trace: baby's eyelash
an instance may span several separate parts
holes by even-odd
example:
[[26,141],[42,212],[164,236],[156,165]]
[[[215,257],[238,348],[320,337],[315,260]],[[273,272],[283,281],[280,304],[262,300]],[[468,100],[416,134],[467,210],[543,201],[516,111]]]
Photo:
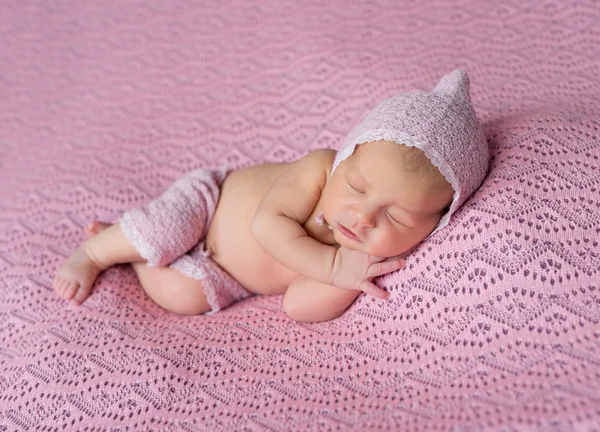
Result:
[[359,193],[364,194],[365,192],[360,190],[355,187],[347,180],[348,185],[354,190]]
[[394,222],[400,225],[404,225],[402,224],[392,216],[391,215],[390,213],[386,211],[387,216]]

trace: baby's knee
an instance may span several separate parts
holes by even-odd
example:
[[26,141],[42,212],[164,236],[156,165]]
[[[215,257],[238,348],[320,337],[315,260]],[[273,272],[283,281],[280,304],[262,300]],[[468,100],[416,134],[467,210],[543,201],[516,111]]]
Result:
[[170,271],[160,276],[164,277],[147,278],[145,281],[141,280],[142,286],[151,299],[161,307],[171,312],[183,315],[197,315],[207,312],[211,310],[203,290],[203,285],[201,281],[191,278],[173,269],[163,269]]

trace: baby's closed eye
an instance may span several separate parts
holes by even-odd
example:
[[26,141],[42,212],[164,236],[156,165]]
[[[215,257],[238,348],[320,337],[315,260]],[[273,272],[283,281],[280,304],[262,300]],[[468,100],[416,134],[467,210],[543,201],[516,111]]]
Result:
[[404,225],[400,222],[394,217],[394,215],[393,217],[389,211],[387,211],[385,212],[388,218],[392,222],[399,225]]
[[348,179],[347,181],[348,185],[355,191],[362,194],[366,193],[362,190],[357,186],[353,185]]

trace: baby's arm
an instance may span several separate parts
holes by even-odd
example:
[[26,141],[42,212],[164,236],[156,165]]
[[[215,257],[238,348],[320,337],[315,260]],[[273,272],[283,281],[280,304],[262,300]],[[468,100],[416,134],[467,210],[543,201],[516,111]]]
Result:
[[387,293],[371,282],[372,278],[398,269],[402,263],[398,260],[390,261],[361,252],[322,244],[308,235],[302,226],[312,213],[319,200],[326,183],[332,161],[332,154],[327,151],[316,151],[289,165],[289,169],[276,181],[266,193],[251,222],[251,233],[260,245],[278,262],[298,274],[323,283],[350,290],[358,290],[382,298],[387,298]]
[[320,243],[309,236],[302,226],[310,216],[319,199],[327,180],[328,170],[327,166],[333,161],[326,151],[315,151],[292,163],[289,168],[269,189],[258,208],[251,223],[251,233],[260,245],[275,259],[286,267],[297,273],[325,283],[333,283],[334,266],[337,248]]
[[319,322],[328,321],[336,318],[343,314],[347,308],[351,305],[360,293],[360,291],[350,290],[346,290],[303,277],[300,277],[292,283],[284,295],[283,304],[283,308],[289,317],[297,321],[306,322]]

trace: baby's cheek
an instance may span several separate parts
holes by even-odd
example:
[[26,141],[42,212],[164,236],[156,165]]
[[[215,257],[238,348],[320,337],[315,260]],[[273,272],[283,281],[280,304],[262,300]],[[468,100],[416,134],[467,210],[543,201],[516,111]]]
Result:
[[406,236],[396,232],[385,231],[378,234],[377,238],[373,240],[371,255],[383,257],[390,257],[398,255],[406,251],[411,247],[410,240]]

